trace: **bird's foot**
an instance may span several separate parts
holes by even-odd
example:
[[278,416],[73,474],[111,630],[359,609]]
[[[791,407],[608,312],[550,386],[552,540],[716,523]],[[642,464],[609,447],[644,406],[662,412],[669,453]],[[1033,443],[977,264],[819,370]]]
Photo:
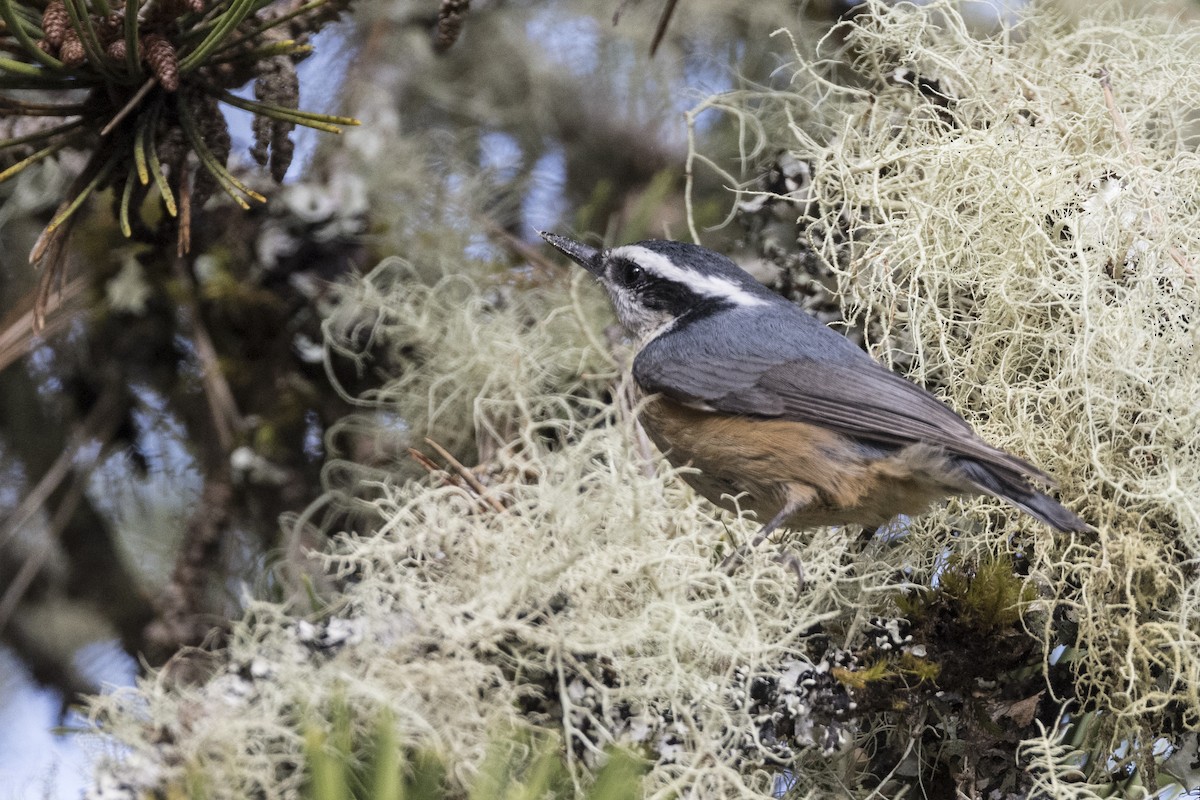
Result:
[[[802,560],[796,555],[781,545],[773,560],[791,570],[796,575],[798,592],[803,592],[806,584]],[[721,571],[728,576],[732,576],[745,561],[746,557],[753,548],[753,545],[743,545],[724,559],[720,566]]]

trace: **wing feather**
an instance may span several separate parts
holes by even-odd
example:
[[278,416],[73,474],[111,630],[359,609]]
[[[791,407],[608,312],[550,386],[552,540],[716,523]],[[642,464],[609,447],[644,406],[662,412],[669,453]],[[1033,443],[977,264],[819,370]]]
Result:
[[[669,332],[647,344],[634,361],[634,377],[644,390],[722,413],[797,420],[871,442],[902,446],[919,443],[941,447],[950,455],[978,461],[1019,482],[1024,474],[1053,485],[1051,478],[1028,462],[988,445],[976,436],[967,422],[929,392],[882,367],[853,344],[797,309],[795,318],[771,322],[768,338],[757,336],[746,342],[720,334],[714,323],[706,319],[691,328],[689,340],[682,340],[678,332]],[[773,342],[772,352],[764,355],[758,345],[763,341]]]

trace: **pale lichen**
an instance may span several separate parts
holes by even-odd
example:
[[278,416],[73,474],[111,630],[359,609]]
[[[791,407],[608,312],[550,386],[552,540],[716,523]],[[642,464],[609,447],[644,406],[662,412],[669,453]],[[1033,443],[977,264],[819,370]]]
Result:
[[[784,780],[796,795],[844,797],[950,783],[996,796],[1099,797],[1119,782],[1107,774],[1114,751],[1141,757],[1161,736],[1179,741],[1200,707],[1200,579],[1200,471],[1196,309],[1197,181],[1193,116],[1200,103],[1200,39],[1158,19],[1086,18],[1072,26],[1034,9],[1017,30],[990,37],[971,33],[950,5],[873,5],[841,30],[844,59],[802,58],[788,91],[729,95],[710,102],[746,122],[749,160],[787,150],[787,185],[757,208],[792,208],[808,254],[787,243],[766,254],[789,270],[820,266],[845,315],[860,323],[876,352],[943,396],[993,443],[1027,457],[1060,478],[1062,497],[1100,530],[1095,536],[1057,536],[987,500],[954,501],[858,553],[845,531],[817,530],[787,540],[806,568],[803,590],[768,545],[731,577],[717,567],[728,547],[753,532],[753,521],[718,516],[655,457],[636,428],[620,376],[626,354],[619,336],[604,341],[604,300],[591,288],[533,271],[515,275],[412,228],[412,262],[388,261],[348,293],[328,324],[328,370],[363,409],[334,433],[329,496],[301,521],[344,534],[322,558],[329,581],[322,611],[302,619],[279,604],[253,603],[207,682],[185,686],[158,675],[96,702],[93,713],[131,761],[141,792],[203,779],[206,797],[296,797],[303,774],[302,716],[348,706],[365,731],[389,708],[402,746],[440,751],[460,790],[483,766],[494,731],[526,725],[556,728],[579,786],[607,743],[636,743],[653,763],[644,781],[649,797],[769,797]],[[459,469],[425,446],[426,436],[475,470]],[[383,388],[360,393],[354,382],[366,374],[384,379]],[[430,475],[409,459],[408,446],[424,451]]]

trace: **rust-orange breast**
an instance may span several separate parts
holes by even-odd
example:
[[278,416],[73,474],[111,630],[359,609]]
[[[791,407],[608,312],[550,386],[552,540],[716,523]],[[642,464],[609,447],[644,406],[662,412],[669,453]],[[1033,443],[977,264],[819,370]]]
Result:
[[647,433],[674,466],[692,466],[700,471],[681,476],[699,493],[720,506],[731,509],[736,505],[729,496],[741,495],[737,504],[756,513],[760,523],[771,519],[788,501],[801,500],[806,507],[787,521],[789,527],[799,528],[843,524],[880,525],[900,514],[918,514],[936,500],[963,490],[945,482],[944,456],[935,448],[919,446],[888,450],[863,445],[828,429],[790,420],[737,417],[698,410],[660,396],[648,400],[639,417]]

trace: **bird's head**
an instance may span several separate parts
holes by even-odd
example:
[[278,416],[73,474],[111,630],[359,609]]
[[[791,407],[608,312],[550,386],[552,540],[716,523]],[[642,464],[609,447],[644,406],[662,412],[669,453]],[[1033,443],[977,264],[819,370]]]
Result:
[[683,317],[716,312],[723,308],[742,306],[764,306],[781,300],[728,258],[701,246],[669,240],[649,240],[603,250],[558,235],[540,232],[546,241],[596,277],[608,292],[618,317],[626,329],[641,342],[648,341]]

